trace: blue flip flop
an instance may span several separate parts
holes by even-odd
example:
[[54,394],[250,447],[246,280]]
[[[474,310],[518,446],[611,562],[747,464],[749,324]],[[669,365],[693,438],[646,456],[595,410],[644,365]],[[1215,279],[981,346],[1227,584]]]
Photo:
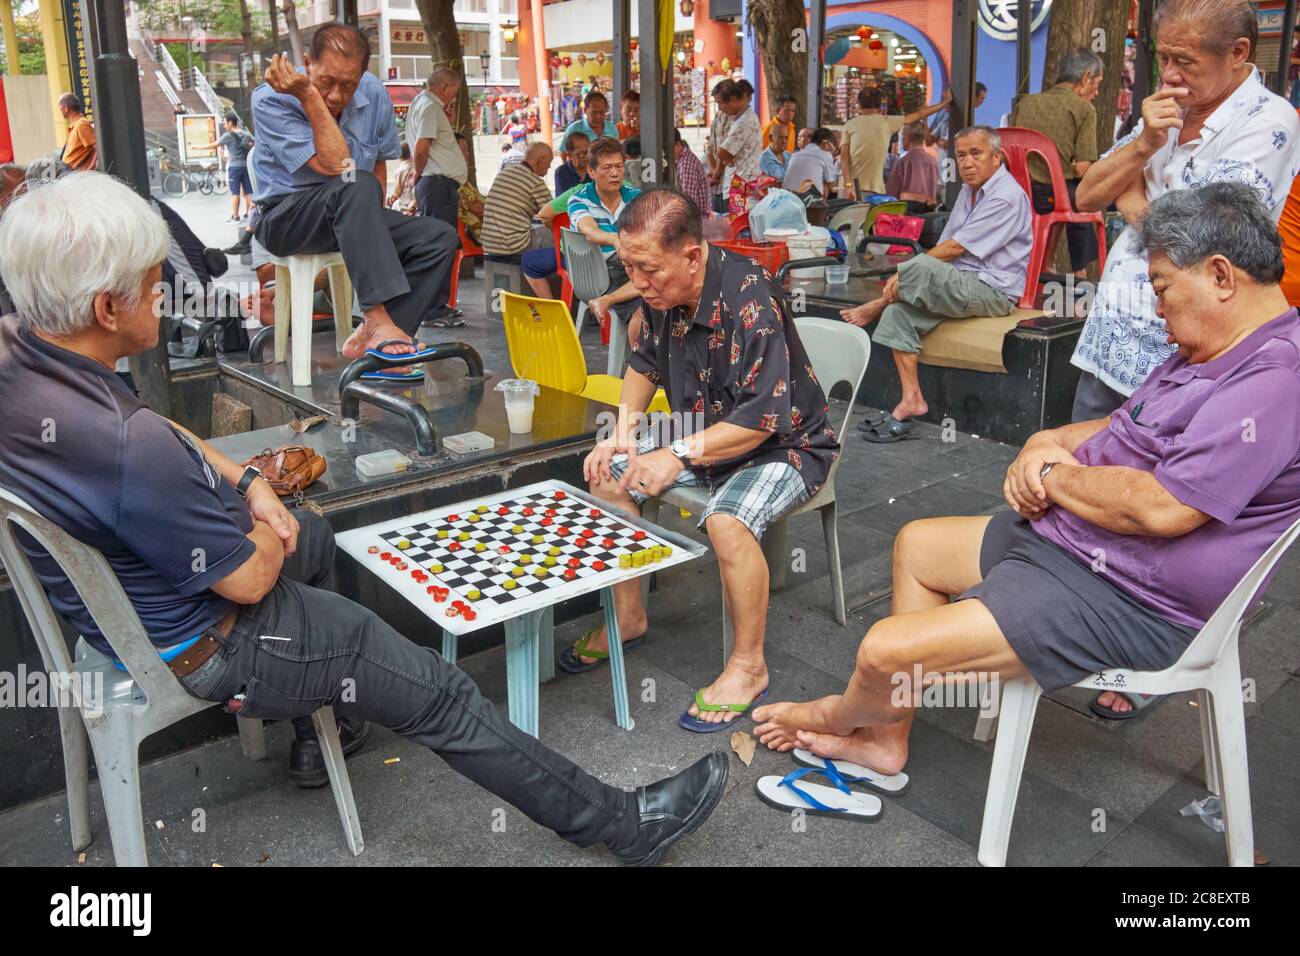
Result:
[[[393,339],[383,341],[376,347],[368,349],[364,354],[390,360],[395,359],[416,360],[436,355],[438,350],[435,346],[423,346],[418,341]],[[381,350],[387,346],[395,344],[412,346],[417,348],[416,352],[404,354],[385,353]]]
[[383,370],[366,372],[361,375],[361,379],[404,383],[420,381],[425,378],[424,370],[416,368],[404,373]]
[[[694,733],[714,733],[733,728],[739,723],[739,718],[728,721],[708,722],[690,714],[688,708],[679,718],[679,726]],[[744,714],[768,696],[769,688],[765,688],[747,704],[709,704],[703,701],[701,689],[696,691],[695,703],[700,712],[727,712]]]

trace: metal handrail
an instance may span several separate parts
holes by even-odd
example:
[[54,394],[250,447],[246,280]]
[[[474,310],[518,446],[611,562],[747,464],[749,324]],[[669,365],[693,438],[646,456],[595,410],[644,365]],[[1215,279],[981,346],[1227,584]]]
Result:
[[167,47],[161,43],[155,43],[153,49],[157,60],[178,92],[184,88],[183,74]]
[[201,71],[196,67],[191,67],[192,86],[208,109],[214,116],[221,117],[223,110],[221,103],[215,91]]

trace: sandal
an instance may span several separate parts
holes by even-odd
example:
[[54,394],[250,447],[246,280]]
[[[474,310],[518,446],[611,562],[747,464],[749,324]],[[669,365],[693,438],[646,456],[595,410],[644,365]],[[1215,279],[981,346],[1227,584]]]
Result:
[[[702,689],[695,692],[695,704],[700,713],[711,713],[724,712],[744,714],[767,697],[769,689],[765,687],[750,702],[743,704],[709,704],[702,699]],[[728,721],[708,722],[690,714],[688,708],[679,718],[679,726],[689,731],[697,733],[713,733],[728,729],[738,723],[738,718]]]
[[[595,629],[590,629],[571,647],[564,648],[557,656],[557,665],[563,670],[572,674],[584,673],[608,662],[609,656],[607,651],[588,648],[588,640],[599,632]],[[622,646],[625,653],[643,642],[646,635],[623,642]],[[594,658],[589,662],[581,661],[582,657]]]
[[910,420],[900,421],[891,415],[886,416],[884,420],[873,425],[861,426],[864,433],[862,437],[869,442],[883,444],[893,443],[921,438],[913,429],[913,424]]
[[[798,809],[807,815],[834,817],[868,823],[877,821],[883,813],[883,804],[878,796],[854,791],[829,762],[823,767],[801,767],[782,777],[773,775],[760,777],[755,785],[755,793],[764,804],[786,812]],[[812,774],[821,774],[832,783],[834,788],[808,782],[796,785],[802,778]]]

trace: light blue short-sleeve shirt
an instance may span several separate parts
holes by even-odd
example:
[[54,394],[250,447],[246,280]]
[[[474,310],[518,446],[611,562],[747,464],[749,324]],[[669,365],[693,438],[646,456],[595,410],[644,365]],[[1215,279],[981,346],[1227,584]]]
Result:
[[[307,163],[317,151],[308,118],[296,97],[276,92],[264,82],[252,93],[252,111],[255,123],[257,145],[252,154],[256,186],[254,201],[260,202],[303,188],[327,182],[330,178],[311,169]],[[395,159],[400,156],[400,141],[392,102],[381,82],[372,73],[364,72],[353,96],[337,120],[357,170],[372,171],[377,161]]]
[[976,194],[964,183],[939,241],[954,239],[966,249],[966,253],[951,262],[957,270],[974,272],[984,282],[1014,301],[1019,299],[1025,288],[1029,256],[1032,248],[1032,216],[1028,195],[1003,165],[998,168]]

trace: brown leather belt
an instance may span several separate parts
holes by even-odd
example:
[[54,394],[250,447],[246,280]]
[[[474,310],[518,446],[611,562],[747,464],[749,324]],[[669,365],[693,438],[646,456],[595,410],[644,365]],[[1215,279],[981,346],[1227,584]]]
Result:
[[190,675],[215,654],[223,644],[218,638],[227,636],[233,626],[238,612],[232,611],[220,622],[207,630],[199,640],[184,652],[167,663],[176,678],[183,678]]

